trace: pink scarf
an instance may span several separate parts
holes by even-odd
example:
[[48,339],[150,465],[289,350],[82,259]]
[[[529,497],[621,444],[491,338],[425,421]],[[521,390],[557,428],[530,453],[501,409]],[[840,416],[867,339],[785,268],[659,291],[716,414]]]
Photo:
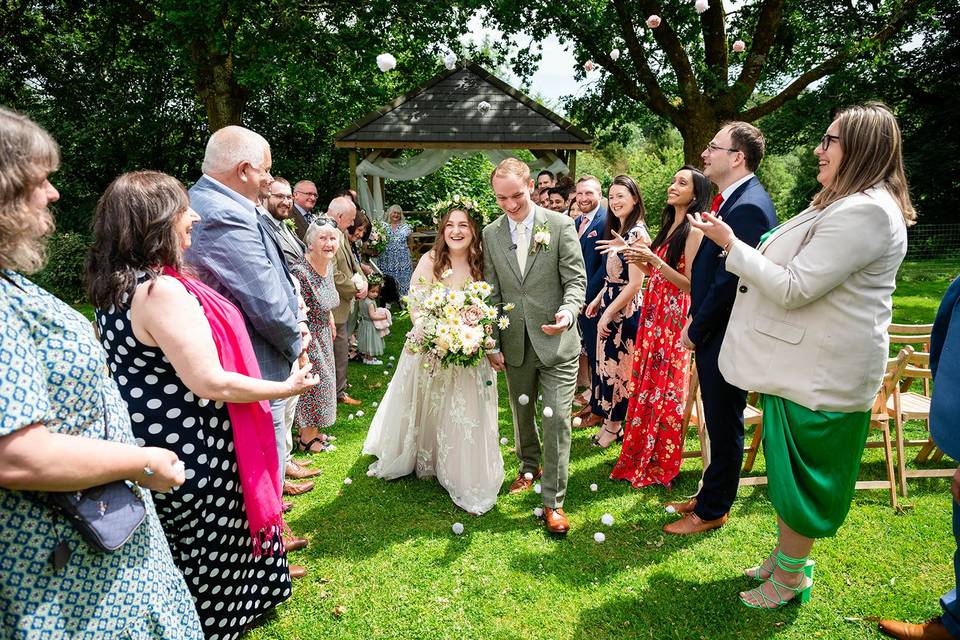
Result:
[[[248,403],[226,403],[232,426],[235,450],[245,509],[252,537],[254,557],[260,557],[266,548],[267,555],[273,555],[273,539],[284,527],[276,470],[278,465],[275,435],[269,404],[266,400]],[[243,317],[238,309],[224,297],[198,280],[184,276],[169,267],[164,267],[163,273],[180,281],[189,292],[198,298],[211,330],[221,364],[224,370],[260,379],[260,371]]]

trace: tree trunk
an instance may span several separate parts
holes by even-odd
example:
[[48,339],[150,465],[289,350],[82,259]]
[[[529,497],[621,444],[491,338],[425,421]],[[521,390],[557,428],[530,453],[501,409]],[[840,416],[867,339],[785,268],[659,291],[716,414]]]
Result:
[[720,128],[722,122],[715,114],[706,110],[702,111],[691,111],[685,115],[682,126],[678,127],[683,139],[684,159],[686,163],[696,167],[702,166],[701,154]]
[[219,53],[205,47],[203,43],[194,43],[191,53],[195,67],[195,81],[198,93],[204,104],[207,113],[210,130],[215,131],[228,125],[241,125],[242,113],[247,101],[248,91],[236,83],[232,75],[233,61],[231,55]]

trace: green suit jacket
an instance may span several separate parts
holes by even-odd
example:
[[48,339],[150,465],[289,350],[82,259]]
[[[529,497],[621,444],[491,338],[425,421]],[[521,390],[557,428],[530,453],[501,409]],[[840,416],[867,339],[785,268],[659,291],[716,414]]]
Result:
[[347,322],[356,294],[359,290],[352,280],[355,273],[364,273],[350,248],[346,233],[341,232],[339,245],[334,258],[334,283],[341,300],[340,305],[333,310],[334,319],[335,323],[340,324]]
[[[491,303],[513,303],[516,308],[506,313],[511,326],[493,334],[508,366],[520,366],[524,358],[526,333],[540,361],[549,367],[577,357],[582,349],[576,319],[584,303],[586,282],[585,267],[573,219],[534,205],[534,230],[545,224],[551,234],[548,248],[537,247],[531,235],[525,273],[521,276],[511,236],[508,218],[503,215],[483,229],[484,261],[484,277],[493,288]],[[569,311],[572,319],[570,327],[559,335],[549,336],[541,331],[541,324],[555,324],[555,314],[561,310]]]

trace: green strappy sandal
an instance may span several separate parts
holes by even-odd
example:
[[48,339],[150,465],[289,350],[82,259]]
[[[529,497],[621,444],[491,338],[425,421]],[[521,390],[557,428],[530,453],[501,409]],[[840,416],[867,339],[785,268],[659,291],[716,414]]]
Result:
[[[815,563],[807,558],[791,558],[778,549],[776,553],[776,566],[786,572],[795,574],[803,573],[803,578],[798,586],[792,587],[775,580],[772,576],[764,582],[772,584],[777,599],[770,598],[763,590],[763,586],[747,591],[746,594],[753,595],[753,599],[759,600],[760,604],[756,604],[740,596],[741,602],[748,607],[758,609],[777,609],[794,600],[804,603],[810,599],[814,582],[813,575]],[[783,598],[786,591],[793,592],[794,597],[788,600]]]

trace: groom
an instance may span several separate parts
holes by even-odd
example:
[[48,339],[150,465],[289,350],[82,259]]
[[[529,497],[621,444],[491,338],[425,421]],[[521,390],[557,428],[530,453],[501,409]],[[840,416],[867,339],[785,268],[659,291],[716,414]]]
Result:
[[[487,355],[492,366],[497,372],[505,369],[520,467],[517,479],[511,484],[510,493],[529,489],[534,482],[525,475],[541,480],[545,527],[550,533],[565,534],[569,529],[569,522],[562,508],[566,491],[571,437],[570,411],[577,375],[580,341],[575,319],[584,303],[586,282],[585,267],[572,218],[535,206],[530,197],[533,182],[526,164],[514,158],[507,158],[499,163],[491,175],[491,183],[498,205],[506,213],[483,230],[484,277],[493,287],[491,304],[510,303],[516,306],[508,314],[510,327],[494,333],[499,349]],[[541,440],[538,434],[536,404],[540,394],[542,398]]]

